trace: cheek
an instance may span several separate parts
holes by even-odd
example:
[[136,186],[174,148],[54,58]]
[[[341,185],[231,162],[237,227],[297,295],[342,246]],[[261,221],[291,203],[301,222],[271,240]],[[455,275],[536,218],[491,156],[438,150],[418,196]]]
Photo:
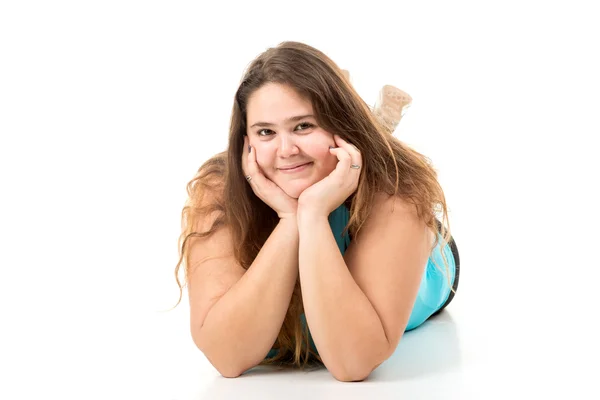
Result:
[[337,164],[337,157],[329,152],[329,144],[326,144],[314,149],[311,155],[318,163],[320,167],[320,175],[326,176],[332,171],[334,170]]
[[266,167],[269,163],[269,158],[268,153],[264,148],[260,147],[254,146],[252,151],[255,151],[256,161],[258,165],[262,168]]
[[258,166],[264,175],[270,178],[273,174],[274,163],[274,159],[272,156],[272,152],[269,151],[269,149],[253,147],[253,151],[256,151],[256,161]]
[[328,146],[321,146],[313,152],[313,157],[318,160],[322,161],[326,161],[332,157],[332,155],[329,151]]
[[322,163],[326,163],[331,157],[333,157],[329,150],[329,143],[323,141],[317,144],[313,144],[309,147],[310,155],[312,158]]

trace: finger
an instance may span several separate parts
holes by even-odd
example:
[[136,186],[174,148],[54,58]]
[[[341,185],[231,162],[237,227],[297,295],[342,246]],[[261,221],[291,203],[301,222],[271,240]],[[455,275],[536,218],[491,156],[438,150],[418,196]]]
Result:
[[357,147],[342,139],[339,135],[335,134],[334,139],[337,145],[346,150],[352,159],[352,164],[362,166],[362,159],[361,154]]
[[257,162],[256,157],[256,151],[254,147],[250,145],[250,151],[247,158],[247,171],[246,176],[250,176],[250,183],[255,184],[259,188],[267,189],[271,187],[272,182],[267,179],[262,172]]
[[258,167],[256,163],[256,152],[255,150],[252,146],[248,145],[246,147],[246,151],[250,151],[247,154],[247,174],[252,176],[258,172]]
[[338,134],[334,134],[334,140],[339,146],[343,146],[345,148],[351,153],[355,152],[360,154],[360,150],[354,145],[350,143],[342,138]]
[[242,162],[242,169],[245,177],[246,176],[248,175],[247,163],[248,165],[248,139],[247,135],[244,135],[244,141],[242,150],[241,154]]
[[342,147],[335,148],[330,148],[330,153],[334,155],[338,158],[338,162],[335,168],[330,175],[333,176],[338,176],[339,178],[343,178],[347,175],[349,170],[351,169],[350,166],[352,163],[352,159],[349,153]]

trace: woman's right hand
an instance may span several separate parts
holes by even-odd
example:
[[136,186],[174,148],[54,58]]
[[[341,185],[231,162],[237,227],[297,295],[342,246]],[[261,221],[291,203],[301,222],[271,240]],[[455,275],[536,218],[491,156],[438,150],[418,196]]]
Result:
[[296,219],[297,204],[297,199],[289,196],[278,186],[272,181],[267,178],[263,173],[256,161],[256,152],[252,146],[248,153],[249,145],[248,135],[244,135],[244,145],[242,153],[242,169],[247,180],[254,192],[260,199],[277,213],[280,219],[287,218],[291,218]]

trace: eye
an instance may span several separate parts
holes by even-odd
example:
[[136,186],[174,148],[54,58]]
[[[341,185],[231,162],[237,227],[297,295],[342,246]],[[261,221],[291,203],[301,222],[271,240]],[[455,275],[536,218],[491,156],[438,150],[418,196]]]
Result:
[[310,123],[306,122],[302,122],[304,123],[300,123],[297,127],[305,127],[301,129],[299,130],[306,130],[314,127],[314,125]]
[[[269,129],[262,129],[257,132],[257,134],[260,136],[266,136],[271,133],[273,132]],[[262,133],[265,132],[270,132],[266,134],[264,134]]]

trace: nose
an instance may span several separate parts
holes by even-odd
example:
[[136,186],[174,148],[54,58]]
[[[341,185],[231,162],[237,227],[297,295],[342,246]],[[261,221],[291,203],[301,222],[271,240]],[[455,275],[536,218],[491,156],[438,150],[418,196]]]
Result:
[[280,157],[286,158],[299,153],[299,150],[295,142],[295,138],[290,134],[284,134],[279,134],[279,141],[278,152]]

